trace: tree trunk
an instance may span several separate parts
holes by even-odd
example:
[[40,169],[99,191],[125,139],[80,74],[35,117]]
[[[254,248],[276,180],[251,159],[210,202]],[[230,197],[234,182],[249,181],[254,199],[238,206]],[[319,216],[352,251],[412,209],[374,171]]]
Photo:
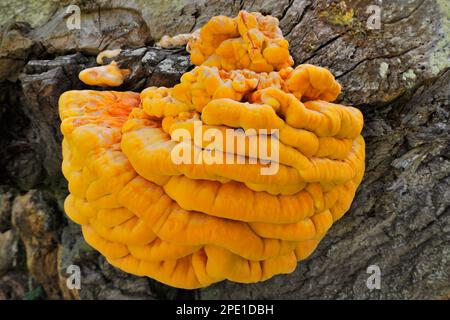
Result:
[[[0,19],[0,137],[0,298],[99,299],[120,298],[169,299],[178,298],[219,299],[373,299],[450,298],[450,120],[449,96],[450,88],[450,7],[445,0],[382,1],[380,29],[370,29],[376,19],[376,1],[363,0],[341,1],[280,0],[202,1],[176,1],[167,3],[132,1],[64,1],[60,3],[40,0],[6,4]],[[68,189],[61,172],[61,135],[59,130],[58,97],[66,90],[87,88],[77,78],[79,70],[95,64],[95,56],[100,50],[126,47],[116,61],[123,67],[131,68],[132,74],[118,90],[138,91],[148,86],[173,86],[191,66],[184,48],[165,50],[151,46],[163,35],[191,32],[204,24],[210,17],[220,14],[235,16],[240,9],[270,14],[278,18],[296,64],[311,63],[329,68],[344,87],[339,102],[357,107],[363,112],[365,119],[363,134],[366,141],[366,173],[350,211],[335,224],[312,256],[299,264],[294,273],[275,277],[263,283],[244,285],[226,281],[204,289],[190,291],[171,288],[151,279],[129,275],[114,268],[84,242],[79,227],[66,219],[62,205]],[[66,5],[79,3],[81,7],[81,30],[68,30]],[[66,268],[73,263],[81,267],[81,290],[68,290]],[[366,284],[371,265],[379,266],[381,274],[381,288],[369,290]],[[16,13],[11,21],[11,11]]]

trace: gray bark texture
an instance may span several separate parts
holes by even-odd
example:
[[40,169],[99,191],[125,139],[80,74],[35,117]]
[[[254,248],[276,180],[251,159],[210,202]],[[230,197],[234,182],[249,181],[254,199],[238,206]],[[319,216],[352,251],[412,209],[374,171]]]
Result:
[[[449,103],[450,81],[450,6],[447,0],[389,0],[380,2],[382,28],[373,30],[366,27],[372,13],[367,7],[378,2],[369,0],[325,1],[300,0],[182,1],[12,1],[0,5],[0,133],[0,299],[259,299],[450,299],[450,112]],[[68,186],[61,173],[61,134],[59,129],[58,98],[66,90],[88,88],[78,80],[78,71],[95,64],[95,55],[104,49],[125,48],[116,60],[121,66],[132,69],[131,75],[118,90],[138,91],[148,86],[173,86],[191,66],[184,48],[165,50],[152,46],[162,35],[190,32],[202,26],[210,17],[221,14],[235,17],[240,9],[270,14],[278,18],[296,64],[310,63],[330,68],[344,89],[338,101],[360,108],[365,118],[364,134],[367,155],[365,176],[350,211],[333,227],[312,256],[299,264],[294,273],[275,277],[263,283],[244,285],[225,281],[200,290],[182,290],[169,287],[148,278],[131,276],[116,269],[84,242],[79,227],[66,219],[62,206]],[[72,264],[80,265],[82,274],[81,290],[68,290],[66,267]],[[82,17],[80,30],[67,30],[68,4],[80,4]],[[381,271],[381,289],[369,290],[366,285],[369,265],[378,265]]]

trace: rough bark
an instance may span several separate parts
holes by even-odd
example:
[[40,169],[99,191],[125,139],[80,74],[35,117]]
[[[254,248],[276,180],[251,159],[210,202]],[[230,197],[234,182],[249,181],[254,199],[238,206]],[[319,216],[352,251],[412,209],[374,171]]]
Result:
[[[442,0],[383,1],[381,30],[369,30],[365,24],[369,15],[366,10],[373,1],[317,1],[301,0],[207,1],[175,1],[169,2],[114,1],[82,1],[82,29],[69,31],[65,26],[65,2],[51,2],[37,15],[39,1],[28,2],[12,21],[1,16],[0,45],[0,293],[0,299],[16,298],[117,299],[232,298],[319,298],[323,299],[430,298],[448,297],[450,290],[450,135],[449,5]],[[150,46],[165,33],[171,34],[191,32],[216,14],[234,15],[241,9],[271,14],[280,19],[280,25],[290,44],[296,63],[313,63],[330,68],[344,87],[339,101],[361,108],[365,118],[364,136],[366,140],[367,170],[351,209],[332,229],[309,259],[299,264],[294,274],[275,277],[267,282],[250,285],[223,282],[201,290],[190,291],[174,289],[150,279],[128,275],[112,267],[84,242],[78,226],[68,221],[62,210],[67,185],[60,172],[61,152],[57,102],[60,94],[66,90],[86,88],[77,78],[79,70],[95,64],[95,54],[104,49],[126,47],[117,60],[121,66],[132,69],[131,77],[118,89],[138,91],[150,85],[172,86],[191,65],[184,49],[164,50]],[[81,290],[68,290],[66,268],[72,264],[80,265],[82,273]],[[378,265],[381,270],[381,290],[369,290],[366,286],[368,265]]]

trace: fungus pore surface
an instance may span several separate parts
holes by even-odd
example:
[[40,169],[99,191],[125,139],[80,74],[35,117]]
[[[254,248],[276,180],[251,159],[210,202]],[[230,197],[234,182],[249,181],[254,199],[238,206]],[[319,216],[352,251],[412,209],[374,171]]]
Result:
[[[203,287],[226,279],[243,283],[263,281],[275,275],[291,273],[298,263],[310,255],[335,221],[341,218],[350,206],[364,173],[365,148],[362,136],[363,117],[358,109],[333,103],[342,88],[327,69],[312,65],[300,65],[294,68],[287,41],[283,37],[276,18],[242,11],[234,18],[220,16],[212,18],[206,25],[189,37],[187,46],[196,67],[182,76],[179,84],[171,88],[149,87],[140,93],[86,90],[65,92],[58,101],[61,122],[63,158],[62,171],[68,182],[69,193],[64,206],[68,217],[81,226],[84,239],[113,265],[131,274],[150,277],[174,287],[193,289]],[[79,76],[91,85],[113,86],[122,83],[124,72],[114,64],[83,71]],[[245,147],[224,148],[228,135],[222,134],[223,141],[214,144],[206,137],[195,138],[195,129],[240,135]],[[260,148],[277,143],[277,170],[272,174],[261,174],[274,160],[259,153],[255,159],[251,145]],[[187,150],[197,161],[180,163],[173,160],[174,150]],[[267,135],[249,134],[248,130],[267,129]],[[177,135],[181,129],[191,135],[182,139]],[[208,162],[211,156],[224,161]]]

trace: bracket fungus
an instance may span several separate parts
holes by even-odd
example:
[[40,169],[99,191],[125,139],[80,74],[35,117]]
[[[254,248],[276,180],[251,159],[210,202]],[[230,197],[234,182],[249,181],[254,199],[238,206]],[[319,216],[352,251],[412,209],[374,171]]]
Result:
[[[120,69],[115,61],[112,61],[110,64],[96,67],[89,68],[82,70],[79,74],[79,79],[84,83],[88,85],[94,86],[107,87],[120,86],[123,82],[125,77],[130,74],[130,70],[126,69]],[[107,52],[103,55],[99,55],[99,61],[103,61],[103,58],[108,57]]]
[[[362,137],[363,117],[358,109],[333,103],[342,88],[327,69],[311,65],[292,66],[293,62],[275,17],[241,11],[236,18],[214,17],[190,39],[188,45],[195,68],[181,77],[180,83],[171,88],[149,87],[140,93],[86,90],[65,92],[59,99],[63,154],[62,172],[67,179],[70,193],[65,202],[65,211],[72,220],[81,225],[84,238],[113,265],[132,274],[150,277],[174,287],[193,289],[203,287],[226,279],[243,283],[263,281],[275,275],[291,273],[298,263],[309,256],[334,222],[341,218],[350,206],[364,173],[365,145]],[[215,144],[212,152],[206,137],[179,139],[176,134],[180,128],[192,134],[196,125],[205,130],[209,129],[241,135],[248,144],[242,148],[225,148],[226,142]],[[213,153],[221,159],[226,158],[250,160],[236,163],[199,161],[175,163],[172,157],[174,149],[187,145],[203,158]],[[278,143],[277,172],[263,176],[260,169],[266,167],[272,158],[254,157],[250,145],[262,148],[265,138],[267,144]],[[250,129],[276,130],[276,134],[268,133],[264,136],[247,134]]]
[[214,17],[203,26],[199,31],[194,33],[192,38],[188,42],[187,48],[191,55],[192,62],[196,65],[214,66],[218,68],[228,71],[239,69],[248,69],[257,72],[269,72],[291,66],[294,62],[288,51],[289,45],[278,26],[278,19],[270,16],[263,16],[260,12],[249,13],[245,11],[240,11],[237,17],[233,18],[222,16],[218,16]]

